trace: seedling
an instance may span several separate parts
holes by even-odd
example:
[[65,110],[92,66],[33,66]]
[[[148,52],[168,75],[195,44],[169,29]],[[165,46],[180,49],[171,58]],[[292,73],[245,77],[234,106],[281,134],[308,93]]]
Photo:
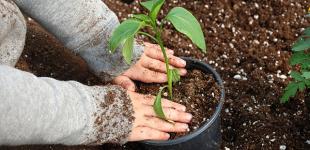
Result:
[[[293,81],[288,84],[282,97],[281,98],[281,102],[283,103],[288,102],[288,101],[290,97],[294,97],[296,95],[297,91],[303,91],[307,88],[310,88],[310,54],[308,50],[310,49],[310,26],[303,31],[303,35],[293,44],[292,48],[293,54],[291,58],[290,59],[290,65],[293,66],[300,66],[300,69],[291,72],[290,75],[293,79]],[[309,7],[309,12],[307,16],[305,17],[310,17],[310,9]]]
[[[111,52],[115,52],[118,47],[122,45],[122,53],[127,63],[130,64],[132,59],[132,54],[134,42],[134,37],[139,34],[146,36],[150,38],[156,43],[160,46],[162,52],[164,57],[168,81],[168,85],[160,88],[153,105],[154,110],[159,118],[167,120],[164,113],[162,109],[161,100],[162,91],[166,88],[168,88],[169,97],[170,101],[173,97],[172,90],[172,85],[180,80],[180,76],[178,70],[169,68],[169,62],[162,38],[162,36],[164,21],[168,21],[172,23],[176,30],[186,35],[196,45],[200,48],[202,52],[206,52],[206,48],[205,39],[200,25],[196,18],[187,10],[181,7],[176,7],[170,10],[168,14],[160,22],[157,18],[159,11],[166,0],[151,0],[140,3],[144,8],[148,10],[148,14],[137,14],[121,23],[114,31],[110,39],[109,44],[109,48]],[[140,30],[146,27],[149,28],[153,31],[153,35]]]

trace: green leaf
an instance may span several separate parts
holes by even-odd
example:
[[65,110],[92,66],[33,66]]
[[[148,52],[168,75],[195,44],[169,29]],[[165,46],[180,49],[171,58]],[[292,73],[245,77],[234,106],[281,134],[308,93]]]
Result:
[[133,19],[128,19],[120,24],[113,32],[111,37],[109,41],[109,49],[111,52],[115,52],[116,48],[121,44],[123,44],[124,41],[130,37],[134,36],[139,30],[143,25],[143,22]]
[[135,14],[134,13],[133,18],[137,19],[141,21],[150,22],[151,21],[150,17],[144,14]]
[[303,35],[308,36],[310,36],[310,27],[306,28],[303,32]]
[[294,51],[301,51],[306,50],[310,48],[310,38],[299,38],[297,42],[293,44],[292,49]]
[[124,57],[124,58],[128,64],[130,64],[132,59],[133,48],[134,42],[134,36],[130,37],[125,41],[125,43],[123,47],[122,53]]
[[297,91],[299,87],[298,83],[296,82],[293,82],[289,83],[287,87],[286,86],[285,91],[282,97],[281,98],[281,103],[285,103],[288,102],[288,101],[290,97],[294,97],[295,96]]
[[302,72],[302,77],[304,77],[306,79],[310,79],[310,72],[308,71],[306,72]]
[[158,13],[160,10],[165,1],[163,0],[152,0],[148,1],[139,3],[144,7],[150,11],[150,16],[153,21],[155,21],[157,17]]
[[306,86],[305,82],[299,82],[298,85],[298,89],[299,91],[303,91],[306,87]]
[[310,61],[310,56],[309,54],[305,54],[302,50],[301,52],[294,52],[290,59],[290,65],[294,65],[299,64],[305,61]]
[[154,4],[152,8],[150,16],[153,21],[155,21],[160,10],[165,1],[163,0],[155,0]]
[[305,61],[301,63],[301,68],[304,69],[309,69],[310,65],[310,61]]
[[306,86],[310,87],[310,80],[306,80],[303,82],[307,85]]
[[305,80],[303,76],[298,72],[294,71],[293,70],[290,74],[290,76],[296,80],[297,81],[304,81]]
[[171,70],[172,82],[174,83],[178,83],[176,82],[180,81],[180,77],[179,70],[177,69],[170,69]]
[[162,119],[167,120],[163,111],[162,102],[161,104],[161,99],[162,91],[168,86],[163,86],[165,87],[161,87],[155,99],[153,106],[153,108],[157,116]]
[[184,34],[190,38],[194,44],[195,44],[203,51],[201,52],[206,52],[206,48],[205,39],[200,25],[196,18],[188,11],[185,9],[181,7],[175,7],[170,11],[166,17],[166,19],[170,21],[178,31]]
[[170,99],[174,98],[173,97],[172,92],[172,88],[173,84],[178,83],[176,82],[180,81],[180,75],[178,70],[176,69],[169,69],[167,74],[168,78],[168,88]]
[[151,12],[154,4],[154,0],[150,0],[145,2],[140,2],[141,5],[149,11]]

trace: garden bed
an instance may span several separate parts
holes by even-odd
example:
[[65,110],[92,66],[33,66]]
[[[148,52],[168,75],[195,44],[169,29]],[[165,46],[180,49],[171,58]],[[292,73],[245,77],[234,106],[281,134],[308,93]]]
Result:
[[[290,49],[291,45],[301,33],[301,29],[310,25],[309,21],[304,16],[310,1],[300,0],[256,0],[251,1],[231,0],[204,0],[198,1],[188,0],[176,1],[168,1],[164,6],[164,13],[174,6],[181,6],[191,10],[196,17],[200,20],[207,39],[208,47],[207,54],[201,54],[193,44],[186,38],[173,30],[171,25],[165,29],[164,38],[167,47],[175,50],[178,56],[188,56],[198,58],[212,65],[219,73],[223,79],[226,90],[226,100],[222,114],[222,129],[223,139],[222,148],[237,149],[279,149],[280,147],[288,149],[310,149],[310,112],[306,110],[303,94],[299,94],[287,104],[282,105],[279,101],[284,87],[289,82],[288,75],[289,70],[288,59],[291,54]],[[34,21],[28,21],[28,28],[26,46],[17,67],[40,76],[47,76],[62,80],[76,80],[88,85],[96,85],[101,84],[98,78],[90,73],[84,61],[78,57],[73,55],[56,40],[44,31]],[[140,149],[139,145],[129,144],[124,147],[108,145],[93,147],[36,146],[28,146],[9,148],[0,146],[0,149],[32,149],[54,149],[58,150],[81,149]],[[105,0],[108,6],[121,18],[126,18],[129,14],[140,12],[140,8],[136,2],[132,5],[127,5],[115,0]]]

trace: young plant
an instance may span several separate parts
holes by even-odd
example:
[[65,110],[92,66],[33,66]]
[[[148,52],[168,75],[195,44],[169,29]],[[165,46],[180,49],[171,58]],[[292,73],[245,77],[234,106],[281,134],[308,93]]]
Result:
[[[163,21],[168,21],[172,23],[176,30],[184,34],[191,39],[192,42],[204,52],[206,52],[206,48],[205,39],[200,25],[196,18],[188,11],[181,7],[176,7],[170,10],[168,14],[160,22],[157,18],[159,12],[165,1],[166,0],[151,0],[140,3],[144,8],[148,10],[148,14],[136,14],[131,18],[126,20],[119,25],[114,31],[110,39],[109,44],[109,48],[111,52],[115,52],[115,51],[119,46],[123,45],[122,49],[122,53],[127,63],[131,63],[134,40],[134,37],[139,34],[149,37],[151,39],[160,46],[162,52],[164,57],[167,75],[168,85],[160,88],[155,100],[153,107],[158,117],[167,120],[163,112],[161,102],[161,97],[162,91],[166,88],[168,88],[169,97],[170,101],[173,97],[172,90],[172,85],[180,80],[180,76],[178,70],[176,69],[169,68],[169,62],[164,45],[162,38],[163,26]],[[152,30],[154,34],[152,34],[141,31],[144,27],[148,27]]]
[[[288,85],[285,89],[283,96],[281,98],[281,102],[284,103],[288,102],[288,101],[290,97],[294,97],[296,95],[297,91],[303,91],[307,88],[310,88],[310,54],[308,50],[310,49],[310,26],[303,31],[303,33],[299,39],[293,44],[292,48],[293,54],[291,58],[290,59],[290,65],[293,66],[299,66],[300,69],[293,71],[291,71],[290,76],[294,79]],[[310,17],[310,7],[309,9],[309,14],[305,16]]]

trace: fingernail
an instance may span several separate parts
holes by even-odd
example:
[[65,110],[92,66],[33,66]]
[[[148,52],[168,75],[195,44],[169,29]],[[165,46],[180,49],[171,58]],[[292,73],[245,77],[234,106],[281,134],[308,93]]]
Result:
[[188,124],[183,124],[181,128],[185,130],[187,130],[189,128]]
[[186,61],[182,59],[180,59],[180,63],[185,66],[186,66]]
[[181,76],[182,75],[186,75],[187,74],[187,70],[185,69],[180,69]]
[[133,92],[135,92],[135,87],[130,87],[129,90]]
[[174,54],[174,51],[172,50],[168,50],[169,55],[170,54]]
[[170,134],[166,133],[168,134],[165,134],[165,138],[168,139],[170,138]]
[[192,117],[192,114],[187,114],[186,117],[187,120],[190,121],[191,121]]
[[185,112],[186,111],[186,107],[184,106],[182,106],[181,110]]

